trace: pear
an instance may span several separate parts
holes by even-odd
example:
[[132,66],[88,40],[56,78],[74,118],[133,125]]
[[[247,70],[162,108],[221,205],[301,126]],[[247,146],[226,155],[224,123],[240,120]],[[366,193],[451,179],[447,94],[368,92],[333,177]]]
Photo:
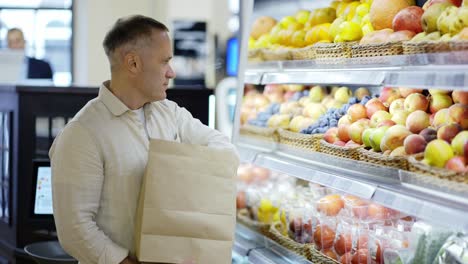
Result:
[[437,27],[441,34],[445,34],[449,33],[454,34],[458,33],[464,27],[463,22],[464,21],[460,19],[458,15],[458,8],[454,6],[452,6],[447,8],[442,12],[437,20]]
[[424,31],[428,33],[430,33],[438,30],[437,23],[439,17],[447,7],[455,6],[451,3],[447,2],[442,2],[444,3],[437,3],[430,6],[424,13],[421,18],[422,26]]
[[427,32],[422,32],[420,33],[419,33],[413,37],[410,41],[411,42],[419,42],[424,41],[425,38],[427,34],[425,33]]
[[459,8],[458,11],[457,15],[459,19],[463,22],[464,27],[468,27],[468,0],[464,1],[467,3],[466,5]]

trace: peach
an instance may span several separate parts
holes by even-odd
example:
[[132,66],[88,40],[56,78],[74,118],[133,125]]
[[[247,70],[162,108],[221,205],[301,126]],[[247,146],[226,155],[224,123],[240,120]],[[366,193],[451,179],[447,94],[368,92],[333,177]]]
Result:
[[405,99],[404,98],[400,98],[395,100],[390,104],[389,111],[392,115],[393,114],[397,111],[402,110],[404,110],[404,103]]
[[468,129],[468,105],[459,103],[458,103],[449,107],[449,116],[456,122],[465,130]]
[[456,90],[452,92],[452,98],[455,104],[456,103],[461,103],[467,105],[468,105],[468,91],[464,91]]
[[460,156],[456,156],[447,161],[445,168],[454,171],[462,173],[467,172],[468,172],[468,171],[465,164],[466,164],[466,161],[464,157]]
[[413,93],[406,97],[404,103],[404,107],[406,111],[413,112],[417,110],[419,110],[426,111],[429,105],[429,101],[428,100],[424,95],[417,93]]
[[343,233],[345,234],[340,234],[335,242],[334,247],[336,252],[340,255],[342,255],[346,253],[351,252],[352,248],[352,237],[350,233]]
[[400,146],[393,150],[390,154],[390,156],[394,157],[395,156],[407,156],[407,154],[405,150],[405,147],[404,146]]
[[460,125],[453,123],[454,124],[445,125],[440,127],[437,131],[437,138],[440,139],[447,141],[449,143],[451,143],[453,139],[462,129]]
[[361,145],[351,140],[349,141],[345,144],[345,147],[352,147],[352,148],[356,147],[360,147]]
[[351,117],[351,121],[354,122],[360,119],[365,118],[367,117],[366,110],[365,106],[364,106],[360,104],[355,104],[350,106],[347,112],[347,114]]
[[406,139],[405,137],[404,144],[403,142],[405,152],[410,155],[423,152],[424,151],[427,144],[427,143],[423,136],[413,134],[415,135],[409,135]]
[[369,125],[363,121],[359,121],[350,125],[348,132],[349,138],[353,141],[359,144],[361,144],[363,143],[362,138],[362,133],[363,133],[365,129],[369,127]]
[[431,113],[435,113],[442,109],[450,107],[453,104],[452,99],[449,95],[443,94],[434,94],[430,99],[430,111]]
[[334,99],[338,101],[343,103],[347,103],[350,97],[352,97],[352,91],[347,87],[341,87],[337,89],[334,95]]
[[451,159],[454,155],[453,151],[450,145],[446,141],[438,139],[437,139],[428,143],[424,152],[424,159],[427,164],[431,166],[435,166],[441,168],[445,167],[447,161]]
[[385,120],[377,124],[377,127],[386,126],[390,127],[391,126],[396,125],[396,123],[394,121],[390,120]]
[[460,155],[460,156],[468,154],[464,149],[468,144],[468,131],[463,131],[459,133],[452,139],[451,146],[455,154],[456,155]]
[[311,88],[309,94],[309,98],[310,98],[312,102],[317,102],[317,103],[322,101],[323,99],[327,94],[326,90],[322,87],[317,85]]
[[400,111],[395,112],[392,117],[391,120],[395,122],[396,124],[405,126],[406,124],[407,117],[408,117],[410,113],[408,111],[404,110],[400,110]]
[[379,110],[373,114],[371,118],[370,125],[371,127],[375,127],[380,123],[386,120],[391,120],[392,115],[388,112],[383,110]]
[[405,98],[411,94],[414,93],[422,93],[423,90],[421,89],[412,88],[400,87],[399,90],[400,93],[403,98]]
[[450,117],[448,108],[444,108],[446,109],[442,109],[436,112],[433,121],[432,126],[436,128],[436,129],[443,125],[454,123],[455,123],[455,121],[454,119]]
[[348,130],[350,125],[348,124],[340,124],[342,125],[338,125],[338,136],[340,140],[346,142],[350,140],[349,135],[349,134]]
[[366,112],[367,117],[370,119],[374,113],[381,110],[383,111],[387,111],[387,107],[378,99],[376,98],[374,98],[370,100],[365,104]]
[[411,31],[415,33],[418,33],[423,31],[422,27],[421,18],[424,12],[423,8],[416,6],[409,6],[399,11],[394,17],[392,22],[392,26],[394,31],[407,30]]
[[340,140],[338,136],[338,128],[336,127],[332,127],[325,132],[324,136],[324,140],[328,142],[329,143],[333,144],[335,142]]
[[345,124],[350,125],[352,123],[350,115],[346,115],[348,114],[344,115],[340,118],[338,122],[338,126],[343,124],[344,126]]
[[403,143],[406,137],[412,134],[405,126],[400,125],[397,125],[390,127],[385,133],[383,138],[382,139],[380,147],[382,151],[391,150],[393,150],[400,146],[403,146]]
[[406,127],[413,133],[418,133],[424,129],[430,126],[430,121],[429,116],[426,112],[419,110],[417,110],[409,114],[406,120]]
[[336,141],[332,144],[344,147],[346,144],[344,141],[339,140],[337,141]]
[[328,216],[336,216],[344,206],[344,203],[339,194],[333,194],[322,197],[320,200],[317,201],[317,210],[322,213]]
[[420,135],[424,138],[427,143],[433,141],[431,140],[437,139],[437,131],[435,129],[431,128],[425,128],[418,134]]
[[401,96],[398,90],[388,87],[384,87],[379,98],[382,102],[389,104],[395,100],[399,98],[401,98]]
[[441,94],[448,94],[451,92],[447,90],[435,89],[429,89],[429,93],[432,95]]
[[327,110],[322,104],[318,103],[310,103],[304,107],[302,113],[305,117],[309,117],[314,119],[318,119],[321,115],[325,114]]

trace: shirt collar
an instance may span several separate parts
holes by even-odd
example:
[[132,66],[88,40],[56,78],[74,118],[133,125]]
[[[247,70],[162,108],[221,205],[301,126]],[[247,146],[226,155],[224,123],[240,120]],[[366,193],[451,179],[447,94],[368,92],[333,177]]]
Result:
[[126,112],[130,110],[125,104],[110,91],[107,86],[111,83],[109,81],[105,81],[107,82],[102,83],[99,90],[99,94],[98,97],[111,112],[116,116],[120,116]]

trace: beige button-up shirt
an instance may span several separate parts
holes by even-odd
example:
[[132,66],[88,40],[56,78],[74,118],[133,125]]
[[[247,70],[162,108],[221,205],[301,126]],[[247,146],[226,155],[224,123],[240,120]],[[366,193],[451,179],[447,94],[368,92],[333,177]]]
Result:
[[[82,109],[76,115],[55,140],[49,154],[52,166],[53,207],[56,226],[60,242],[66,251],[82,263],[120,263],[130,252],[134,252],[134,220],[141,183],[147,161],[149,141],[142,123],[138,116],[124,104],[106,87],[104,83],[100,88],[98,97],[92,100]],[[202,124],[198,119],[194,119],[187,110],[168,100],[164,100],[144,105],[147,133],[153,138],[217,147],[234,149],[225,135]]]

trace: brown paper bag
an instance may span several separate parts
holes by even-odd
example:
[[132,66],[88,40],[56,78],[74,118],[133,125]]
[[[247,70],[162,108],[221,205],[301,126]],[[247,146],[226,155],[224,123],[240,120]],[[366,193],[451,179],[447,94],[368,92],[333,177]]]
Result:
[[142,262],[179,263],[187,259],[192,259],[198,264],[218,264],[231,263],[231,249],[234,237],[235,221],[235,176],[239,161],[233,150],[216,149],[203,146],[186,144],[160,140],[151,140],[150,144],[149,157],[140,195],[136,221],[136,231],[135,238],[137,259]]

